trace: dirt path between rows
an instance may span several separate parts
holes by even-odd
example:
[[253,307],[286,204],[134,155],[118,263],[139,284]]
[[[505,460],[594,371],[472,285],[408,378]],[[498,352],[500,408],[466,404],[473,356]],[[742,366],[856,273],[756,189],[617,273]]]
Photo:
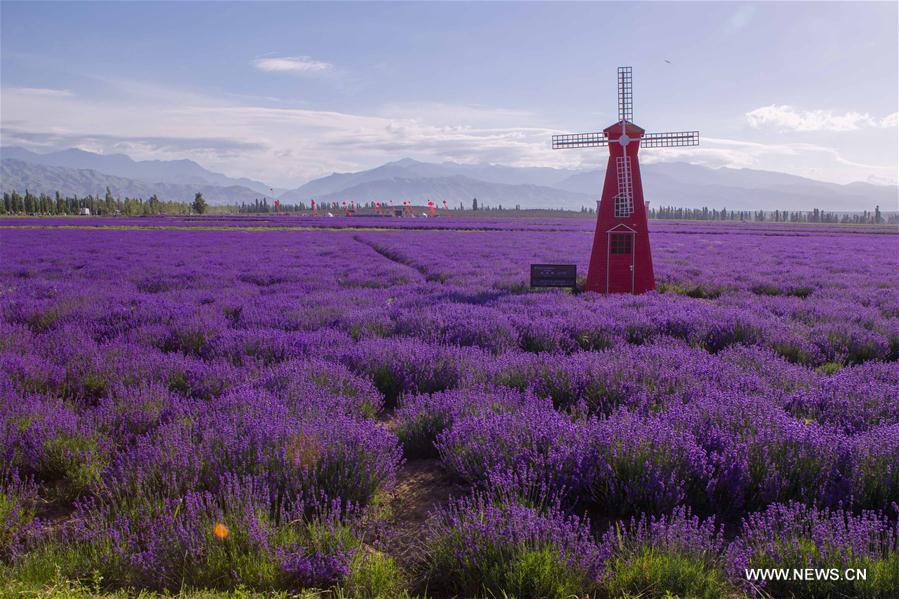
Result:
[[410,568],[421,559],[423,551],[423,542],[430,522],[433,517],[432,512],[448,504],[450,498],[465,496],[469,490],[468,486],[447,472],[438,459],[420,459],[409,461],[402,466],[397,477],[397,483],[388,500],[389,514],[388,518],[389,532],[387,536],[385,551],[395,559],[403,568]]

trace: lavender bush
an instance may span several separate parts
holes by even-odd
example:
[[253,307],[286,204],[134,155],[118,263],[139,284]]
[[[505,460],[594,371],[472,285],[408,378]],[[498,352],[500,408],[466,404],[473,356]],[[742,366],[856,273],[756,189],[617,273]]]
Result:
[[15,560],[40,533],[41,525],[40,520],[36,518],[37,506],[39,499],[38,490],[33,480],[22,478],[18,472],[7,467],[0,468],[0,560]]
[[[528,479],[556,492],[577,495],[584,487],[589,455],[579,443],[580,427],[566,416],[555,411],[550,403],[538,400],[522,406],[514,412],[484,412],[460,418],[437,437],[435,444],[442,460],[451,470],[472,483],[483,484],[499,473],[527,469],[533,476]],[[529,489],[521,489],[526,495]]]
[[603,546],[611,552],[605,566],[604,588],[610,596],[634,596],[663,597],[671,595],[710,598],[735,595],[737,587],[729,578],[729,568],[723,531],[712,518],[703,521],[685,508],[677,508],[668,516],[634,518],[627,523],[612,527],[603,537]]
[[585,435],[592,450],[590,459],[585,460],[584,467],[590,469],[589,497],[605,512],[621,515],[628,515],[642,512],[657,513],[666,512],[683,503],[704,509],[709,503],[708,493],[715,476],[707,454],[690,433],[678,430],[664,417],[640,418],[624,412],[589,427]]
[[[899,591],[899,529],[895,521],[878,512],[862,512],[857,515],[841,510],[820,510],[792,502],[773,505],[763,512],[749,515],[744,521],[741,534],[729,547],[734,576],[747,584],[753,581],[762,592],[774,596],[792,596],[823,597],[827,596],[892,597]],[[823,577],[815,581],[785,580],[749,581],[746,568],[772,568],[836,570],[839,575]],[[856,581],[844,575],[847,569],[866,571],[866,579]]]
[[493,388],[482,388],[476,387],[409,396],[405,397],[395,412],[395,432],[403,444],[407,457],[436,457],[440,454],[434,443],[439,435],[451,427],[458,420],[464,417],[484,413],[514,413],[530,403],[540,403],[538,399],[528,394],[506,387],[500,386]]
[[431,532],[427,545],[427,572],[425,580],[429,587],[454,594],[468,596],[505,591],[517,597],[560,597],[589,593],[597,588],[604,555],[602,550],[592,540],[587,523],[554,509],[543,511],[521,505],[495,502],[486,494],[453,503],[441,513]]
[[298,499],[288,508],[278,504],[264,480],[226,476],[216,492],[190,492],[182,497],[157,501],[139,500],[126,511],[116,504],[93,500],[80,502],[64,539],[88,557],[80,568],[99,568],[104,576],[117,584],[176,590],[186,585],[214,588],[226,588],[239,584],[255,588],[297,589],[332,585],[348,575],[350,561],[360,542],[348,522],[356,517],[338,502],[314,497]]

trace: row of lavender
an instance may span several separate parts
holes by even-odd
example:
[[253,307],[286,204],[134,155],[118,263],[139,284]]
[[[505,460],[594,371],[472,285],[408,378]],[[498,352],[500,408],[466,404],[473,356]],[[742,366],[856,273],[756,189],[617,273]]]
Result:
[[[577,231],[592,232],[595,225],[595,217],[584,214],[572,214],[568,216],[518,216],[508,213],[499,217],[467,216],[441,211],[434,217],[397,218],[374,214],[350,217],[342,216],[327,217],[325,213],[254,215],[161,215],[130,217],[125,216],[105,217],[66,216],[44,217],[38,222],[28,217],[0,216],[0,227],[121,228],[125,227],[221,229],[234,228],[309,229],[380,229],[425,230],[510,231]],[[790,235],[829,232],[844,234],[891,234],[895,232],[894,227],[888,224],[848,225],[775,222],[711,221],[678,221],[655,220],[650,222],[652,232],[673,231],[697,231],[733,234],[756,234],[761,232]]]
[[[378,507],[403,461],[433,456],[472,486],[472,494],[442,512],[417,579],[434,590],[462,593],[504,588],[519,596],[556,596],[597,588],[614,595],[644,587],[646,572],[671,580],[657,555],[677,556],[697,566],[709,595],[752,590],[742,569],[776,564],[870,568],[870,585],[844,581],[818,591],[888,597],[897,584],[896,499],[899,495],[899,385],[894,236],[822,233],[805,237],[737,234],[704,237],[675,229],[654,236],[662,293],[636,298],[525,292],[523,271],[531,261],[568,261],[585,253],[591,239],[585,233],[513,232],[53,231],[3,230],[0,431],[5,464],[3,552],[16,563],[16,576],[36,576],[42,560],[66,561],[73,576],[101,568],[113,585],[295,587],[340,582],[357,593],[390,558],[370,549],[384,534]],[[74,510],[58,525],[47,513],[35,524],[36,496]],[[600,521],[637,517],[605,532]],[[394,416],[389,430],[374,419],[385,412]]]
[[[576,216],[551,218],[484,218],[449,215],[442,211],[434,218],[410,217],[397,218],[374,214],[352,217],[341,216],[327,217],[327,211],[320,211],[314,215],[310,213],[295,215],[204,215],[177,216],[169,215],[131,217],[95,217],[67,216],[42,218],[38,227],[87,227],[94,228],[139,227],[204,228],[225,229],[232,228],[279,229],[291,228],[298,229],[387,229],[410,230],[536,230],[563,231],[587,230],[592,223],[590,219]],[[17,217],[0,217],[0,226],[19,227],[34,225],[33,219]]]

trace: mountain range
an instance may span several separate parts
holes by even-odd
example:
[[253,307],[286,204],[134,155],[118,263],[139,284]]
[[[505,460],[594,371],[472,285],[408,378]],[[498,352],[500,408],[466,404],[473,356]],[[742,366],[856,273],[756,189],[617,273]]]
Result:
[[[470,206],[473,197],[482,205],[529,208],[557,207],[576,210],[594,204],[601,192],[605,169],[585,170],[421,162],[406,158],[371,169],[352,173],[336,173],[310,181],[294,190],[275,190],[275,196],[283,203],[335,202],[406,201],[423,204],[429,199],[452,206]],[[123,154],[103,155],[72,149],[42,155],[19,147],[1,148],[0,188],[4,191],[75,194],[103,194],[108,186],[114,195],[146,198],[154,193],[164,200],[192,201],[195,192],[202,192],[210,204],[233,204],[271,196],[270,186],[262,182],[215,173],[190,160],[136,161]],[[839,185],[776,172],[747,169],[713,168],[674,162],[641,165],[645,197],[655,206],[726,208],[736,210],[809,210],[816,208],[833,211],[871,210],[878,204],[885,211],[897,210],[899,187],[857,183]]]
[[4,158],[0,162],[0,187],[4,192],[12,191],[53,194],[58,191],[65,196],[77,195],[84,196],[88,195],[103,196],[107,187],[115,197],[148,198],[154,194],[163,200],[186,202],[194,201],[195,193],[200,192],[213,204],[237,204],[241,202],[252,202],[263,195],[245,187],[235,185],[225,186],[158,182],[154,183],[107,174],[90,169],[78,169],[36,164],[14,159]]
[[103,155],[74,148],[43,154],[39,154],[20,147],[2,147],[0,151],[0,159],[14,159],[33,164],[81,170],[92,170],[109,175],[151,183],[161,182],[175,184],[204,185],[226,187],[244,187],[260,194],[270,194],[270,185],[247,178],[234,178],[207,170],[192,160],[158,160],[136,161],[124,154],[115,154]]

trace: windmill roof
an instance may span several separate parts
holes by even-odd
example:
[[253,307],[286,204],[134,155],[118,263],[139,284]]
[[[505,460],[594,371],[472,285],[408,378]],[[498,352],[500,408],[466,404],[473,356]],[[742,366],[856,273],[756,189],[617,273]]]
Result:
[[[621,122],[617,122],[603,130],[607,137],[614,139],[621,136],[622,130],[622,126]],[[644,129],[630,122],[626,122],[625,129],[629,137],[638,137],[645,133]]]

